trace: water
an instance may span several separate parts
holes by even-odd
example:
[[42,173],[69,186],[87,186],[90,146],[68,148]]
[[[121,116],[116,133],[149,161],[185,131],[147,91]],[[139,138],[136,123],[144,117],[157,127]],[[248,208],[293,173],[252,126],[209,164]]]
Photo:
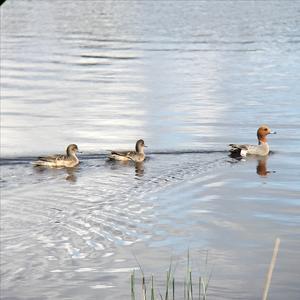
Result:
[[[136,257],[147,275],[155,274],[158,284],[163,278],[171,257],[182,267],[189,247],[194,271],[202,274],[207,250],[209,259],[208,266],[213,272],[209,290],[210,299],[260,299],[275,238],[281,237],[281,246],[270,291],[270,299],[299,299],[300,197],[300,89],[299,85],[300,73],[300,3],[296,1],[237,2],[233,1],[142,1],[28,1],[10,1],[1,6],[1,226],[1,299],[130,299],[129,280],[131,270],[137,267]],[[255,142],[256,127],[265,122],[279,134],[269,137],[272,153],[265,162],[255,158],[238,161],[229,159],[226,146],[230,142]],[[63,152],[69,143],[76,143],[82,152],[80,166],[72,170],[35,170],[30,163],[37,155]],[[139,166],[107,163],[105,157],[108,149],[132,149],[137,138],[145,138],[148,159]],[[177,275],[181,281],[180,267]]]

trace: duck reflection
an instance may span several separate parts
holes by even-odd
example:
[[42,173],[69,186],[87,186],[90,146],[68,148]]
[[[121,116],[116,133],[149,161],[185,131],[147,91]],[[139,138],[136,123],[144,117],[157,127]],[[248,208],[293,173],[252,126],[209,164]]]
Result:
[[67,177],[65,178],[67,181],[75,183],[77,181],[76,170],[78,168],[74,167],[72,168],[66,168]]
[[256,172],[258,175],[263,177],[267,176],[269,172],[267,170],[267,159],[265,158],[261,158],[263,159],[258,159],[257,161]]
[[109,165],[112,170],[115,170],[120,168],[120,166],[125,167],[132,168],[134,165],[135,169],[135,176],[142,177],[144,174],[144,162],[123,161],[122,161],[108,160],[107,159],[106,164]]
[[67,181],[75,183],[77,181],[76,170],[77,172],[77,167],[67,168],[50,168],[42,166],[36,166],[35,165],[34,170],[38,173],[52,172],[50,173],[54,175],[61,174],[63,174],[62,173],[67,175],[68,176],[64,177]]
[[241,156],[235,157],[231,155],[229,156],[234,160],[230,162],[232,163],[237,163],[241,161],[251,161],[255,160],[257,161],[256,170],[257,175],[261,176],[262,177],[267,177],[269,174],[277,172],[275,171],[269,171],[268,168],[267,163],[269,156],[247,156],[247,158],[239,157]]
[[144,174],[144,162],[136,162],[135,165],[135,175],[139,177],[142,177]]
[[265,156],[267,157],[261,157],[257,159],[256,173],[260,176],[262,177],[266,177],[267,176],[271,173],[275,173],[275,171],[269,171],[267,168],[267,161],[269,156]]

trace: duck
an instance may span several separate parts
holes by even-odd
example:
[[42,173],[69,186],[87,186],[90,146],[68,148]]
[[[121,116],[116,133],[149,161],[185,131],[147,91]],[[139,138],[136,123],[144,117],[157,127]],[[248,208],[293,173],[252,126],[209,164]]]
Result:
[[79,160],[76,155],[78,151],[78,146],[75,144],[69,144],[66,150],[66,155],[59,154],[50,156],[40,157],[39,157],[37,161],[36,161],[32,163],[36,166],[44,167],[57,168],[64,168],[62,167],[71,168],[76,166],[79,164]]
[[232,156],[240,156],[245,157],[248,155],[253,155],[264,156],[268,155],[270,150],[269,146],[267,142],[267,136],[270,134],[276,134],[276,132],[271,131],[271,129],[266,125],[262,125],[258,128],[257,133],[258,145],[242,144],[229,144],[230,148],[231,147],[230,151]]
[[145,158],[144,148],[147,147],[145,144],[143,139],[140,139],[136,142],[135,151],[111,151],[111,152],[108,156],[109,159],[111,160],[122,161],[127,161],[142,162],[146,159]]

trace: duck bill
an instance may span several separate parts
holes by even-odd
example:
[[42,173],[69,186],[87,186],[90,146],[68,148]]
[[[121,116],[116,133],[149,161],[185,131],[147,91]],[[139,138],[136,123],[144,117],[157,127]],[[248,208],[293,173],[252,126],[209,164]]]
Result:
[[277,134],[277,132],[275,131],[271,131],[270,134]]

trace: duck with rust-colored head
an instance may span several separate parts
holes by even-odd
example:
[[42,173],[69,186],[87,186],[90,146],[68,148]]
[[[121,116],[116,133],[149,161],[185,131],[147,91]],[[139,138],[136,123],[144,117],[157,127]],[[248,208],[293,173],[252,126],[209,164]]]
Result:
[[231,147],[230,151],[232,155],[239,155],[244,157],[248,155],[254,155],[265,156],[269,154],[269,146],[267,142],[267,135],[272,134],[276,134],[276,132],[272,132],[270,128],[266,125],[262,125],[258,128],[257,133],[258,145],[242,144],[230,144],[229,146]]
[[79,160],[76,155],[77,151],[78,153],[78,148],[76,144],[71,144],[67,147],[66,151],[66,155],[59,154],[57,155],[47,156],[43,157],[39,157],[37,161],[36,161],[32,163],[36,166],[44,167],[57,168],[61,168],[65,167],[70,168],[74,167],[79,164]]
[[144,142],[145,141],[141,139],[136,142],[135,151],[111,151],[111,154],[107,157],[112,160],[123,161],[128,161],[141,162],[145,160],[144,146],[145,147],[147,147]]

